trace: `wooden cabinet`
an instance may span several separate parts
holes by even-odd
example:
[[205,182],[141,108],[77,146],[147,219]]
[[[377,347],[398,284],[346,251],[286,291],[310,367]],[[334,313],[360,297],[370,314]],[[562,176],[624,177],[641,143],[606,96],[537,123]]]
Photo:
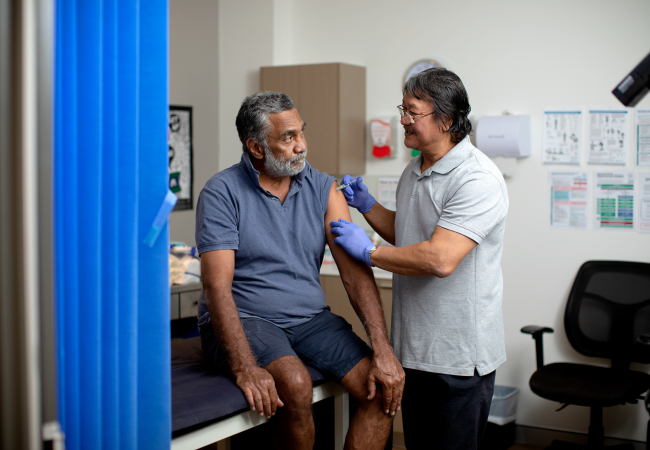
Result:
[[202,288],[202,284],[199,282],[181,285],[174,285],[171,287],[170,310],[170,319],[172,320],[192,317],[196,318],[198,313],[198,303]]
[[311,166],[323,172],[335,175],[365,173],[365,151],[366,97],[365,68],[341,63],[271,67],[261,67],[261,90],[283,92],[291,97],[302,118],[307,124],[305,132],[308,145],[308,160]]
[[179,303],[179,298],[180,294],[176,293],[171,293],[170,300],[170,320],[175,320],[180,318]]
[[[347,320],[352,326],[354,332],[365,341],[369,344],[369,340],[362,324],[355,312],[348,298],[347,293],[339,276],[331,276],[321,275],[320,279],[323,290],[325,294],[327,304],[335,314],[339,315]],[[392,280],[376,280],[380,297],[386,320],[387,329],[390,334],[391,315],[392,307]]]

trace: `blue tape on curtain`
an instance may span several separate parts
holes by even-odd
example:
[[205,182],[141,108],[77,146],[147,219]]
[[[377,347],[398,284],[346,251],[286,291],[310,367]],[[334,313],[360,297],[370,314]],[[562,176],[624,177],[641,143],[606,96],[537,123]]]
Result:
[[60,416],[68,449],[149,449],[170,448],[170,392],[168,231],[166,226],[150,248],[142,243],[160,208],[160,199],[167,194],[167,161],[168,67],[167,52],[168,8],[166,0],[58,0],[56,8],[55,123],[55,183],[56,271]]
[[169,189],[158,212],[154,221],[146,235],[144,240],[144,244],[150,247],[154,244],[162,230],[167,222],[169,215],[172,211],[178,199]]

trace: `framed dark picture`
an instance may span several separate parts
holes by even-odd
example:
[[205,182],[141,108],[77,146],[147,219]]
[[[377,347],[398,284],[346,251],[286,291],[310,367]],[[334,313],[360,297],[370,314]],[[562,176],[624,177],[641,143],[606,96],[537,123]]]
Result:
[[193,194],[192,190],[193,180],[192,128],[192,106],[182,106],[170,105],[169,109],[168,136],[169,168],[169,187],[178,199],[173,211],[193,209]]

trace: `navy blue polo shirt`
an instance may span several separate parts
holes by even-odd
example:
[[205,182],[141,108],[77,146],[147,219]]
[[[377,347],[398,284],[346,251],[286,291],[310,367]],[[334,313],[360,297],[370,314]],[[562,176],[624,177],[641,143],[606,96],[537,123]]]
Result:
[[[331,186],[334,178],[313,168],[307,163],[303,171],[292,178],[289,192],[284,202],[260,186],[259,173],[252,165],[248,154],[243,154],[240,163],[218,173],[209,180],[201,192],[197,203],[195,237],[199,253],[227,249],[235,250],[235,267],[231,292],[241,317],[254,317],[263,319],[285,329],[305,322],[326,308],[325,297],[318,278],[326,242],[324,220]],[[198,306],[199,324],[205,324],[209,318],[203,291]]]

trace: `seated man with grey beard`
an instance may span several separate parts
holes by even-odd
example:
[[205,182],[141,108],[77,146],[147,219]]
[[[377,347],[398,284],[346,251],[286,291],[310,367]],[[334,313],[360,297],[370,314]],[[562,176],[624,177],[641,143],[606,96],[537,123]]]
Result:
[[[196,220],[196,242],[201,258],[203,290],[199,304],[199,323],[202,345],[207,358],[222,370],[231,372],[252,409],[272,420],[274,446],[283,449],[312,449],[314,444],[314,425],[311,412],[312,386],[307,364],[339,382],[361,403],[350,425],[345,448],[383,449],[389,433],[393,416],[400,406],[404,383],[404,373],[388,342],[383,312],[371,269],[348,255],[334,240],[329,222],[350,218],[348,206],[333,177],[312,168],[306,160],[307,144],[303,133],[305,125],[289,97],[282,93],[262,92],[245,99],[237,115],[236,124],[244,152],[239,163],[214,175],[206,184],[199,197]],[[359,338],[344,319],[330,312],[318,278],[326,243],[330,248],[353,306],[366,328],[372,348]]]

